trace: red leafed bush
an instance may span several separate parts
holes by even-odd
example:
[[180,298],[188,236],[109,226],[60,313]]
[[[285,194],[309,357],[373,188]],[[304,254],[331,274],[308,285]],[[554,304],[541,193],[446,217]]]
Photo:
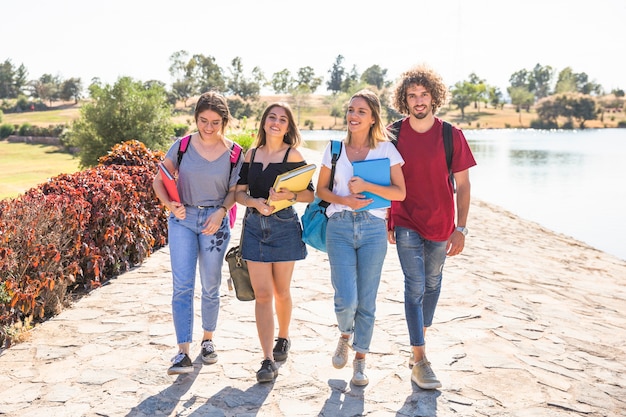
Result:
[[162,160],[164,153],[148,151],[141,142],[131,141],[115,146],[109,154],[101,159],[101,165],[71,175],[63,174],[51,179],[14,200],[0,200],[0,347],[11,342],[7,339],[6,326],[28,317],[40,320],[58,313],[69,292],[88,291],[115,276],[140,263],[156,249],[165,245],[167,237],[167,213],[154,194],[152,183],[157,163]]

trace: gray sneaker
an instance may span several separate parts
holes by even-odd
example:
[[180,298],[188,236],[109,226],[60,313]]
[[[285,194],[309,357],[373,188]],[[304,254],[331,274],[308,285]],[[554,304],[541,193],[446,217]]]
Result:
[[348,359],[349,339],[350,338],[346,339],[340,336],[334,355],[332,358],[332,364],[336,369],[340,369],[344,367],[347,363]]
[[422,389],[436,389],[441,387],[442,385],[437,378],[430,365],[430,362],[424,356],[424,359],[420,361],[415,363],[412,370],[411,379],[414,382]]
[[364,386],[368,384],[369,380],[365,373],[365,358],[361,359],[355,359],[353,362],[353,374],[352,383],[357,386]]
[[203,363],[208,364],[215,364],[218,360],[218,356],[215,350],[215,346],[212,340],[206,339],[201,344],[201,356]]

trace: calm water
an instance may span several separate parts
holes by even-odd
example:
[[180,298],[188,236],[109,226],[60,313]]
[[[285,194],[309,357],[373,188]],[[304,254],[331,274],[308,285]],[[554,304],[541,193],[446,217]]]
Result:
[[[522,217],[536,222],[552,230],[568,235],[626,260],[626,186],[618,168],[626,162],[626,129],[605,129],[577,131],[498,130],[468,130],[464,132],[474,153],[478,165],[470,170],[473,196],[498,205]],[[303,136],[309,147],[322,150],[327,140],[343,138],[343,133],[336,131],[303,131]]]

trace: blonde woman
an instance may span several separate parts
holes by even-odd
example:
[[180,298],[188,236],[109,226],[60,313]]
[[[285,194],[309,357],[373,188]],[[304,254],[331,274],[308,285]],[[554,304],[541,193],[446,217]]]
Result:
[[[340,336],[332,362],[335,368],[342,368],[347,364],[349,346],[355,351],[352,383],[359,386],[367,385],[370,381],[365,373],[365,357],[368,352],[373,333],[377,294],[384,259],[387,251],[386,208],[365,209],[373,200],[364,198],[363,192],[370,192],[389,200],[403,200],[405,196],[405,185],[401,167],[404,161],[389,138],[381,117],[381,104],[376,94],[369,90],[361,90],[351,97],[346,116],[348,131],[343,143],[343,149],[336,165],[333,190],[329,189],[331,169],[331,150],[329,144],[324,153],[317,186],[318,197],[331,203],[326,210],[328,218],[326,242],[331,271],[331,281],[335,291],[334,304]],[[391,184],[387,186],[373,184],[353,175],[353,162],[387,157],[390,161],[390,174]]]

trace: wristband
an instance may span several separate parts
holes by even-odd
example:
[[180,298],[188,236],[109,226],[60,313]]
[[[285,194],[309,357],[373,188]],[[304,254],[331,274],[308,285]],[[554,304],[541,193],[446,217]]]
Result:
[[294,195],[295,196],[287,201],[291,202],[296,202],[297,200],[297,193],[296,193],[292,191],[292,192]]
[[220,208],[224,209],[225,215],[228,213],[228,209],[223,205],[221,205]]

